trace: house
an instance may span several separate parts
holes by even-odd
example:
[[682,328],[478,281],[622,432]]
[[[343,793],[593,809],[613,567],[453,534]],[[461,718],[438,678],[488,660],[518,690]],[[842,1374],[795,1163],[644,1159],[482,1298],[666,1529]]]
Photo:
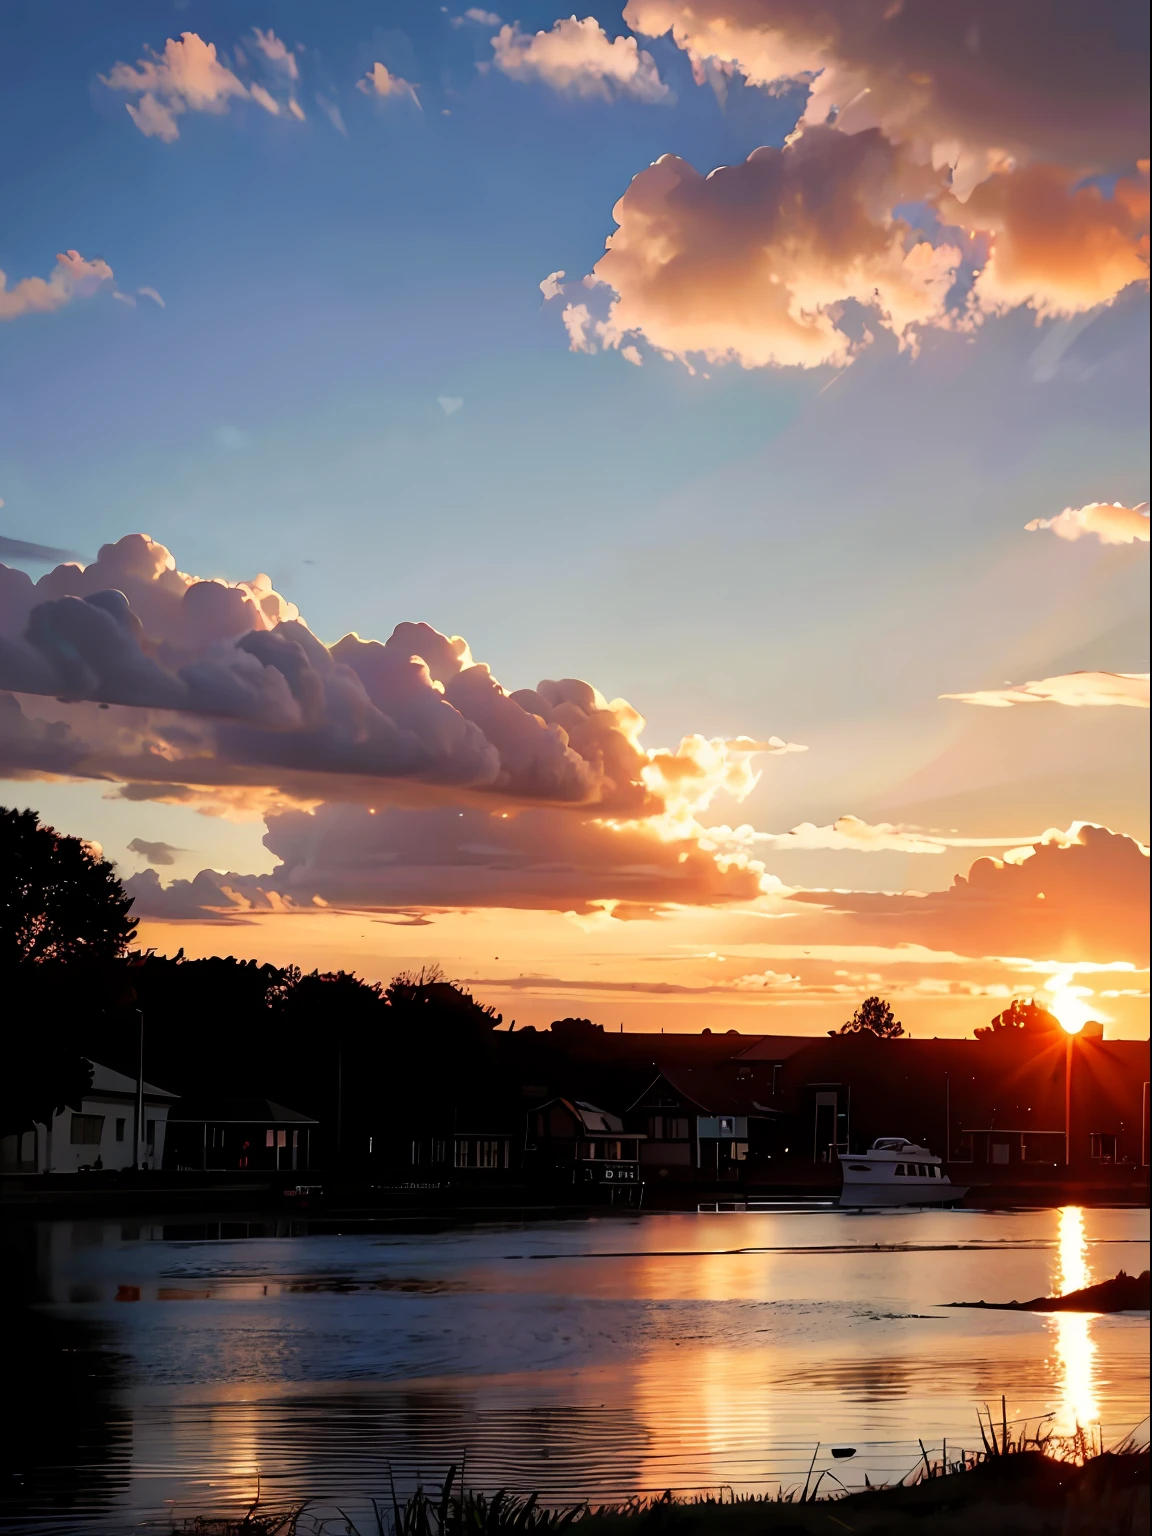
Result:
[[178,1111],[170,1115],[165,1167],[178,1170],[258,1172],[295,1172],[312,1168],[313,1136],[320,1126],[318,1121],[266,1098],[182,1102]]
[[693,1179],[739,1181],[752,1150],[753,1161],[770,1155],[767,1133],[781,1117],[778,1110],[760,1100],[758,1093],[771,1091],[754,1078],[750,1069],[721,1064],[701,1067],[683,1067],[660,1070],[626,1112],[630,1123],[645,1128],[638,1155],[645,1174],[664,1180]]
[[150,1169],[160,1167],[164,1161],[169,1113],[178,1096],[145,1081],[143,1085],[144,1124],[140,1129],[140,1153],[134,1157],[133,1143],[137,1081],[98,1063],[92,1063],[92,1082],[77,1108],[68,1106],[52,1116],[51,1124],[37,1123],[29,1130],[0,1138],[0,1171],[18,1173],[73,1173],[97,1169],[120,1170],[139,1164]]
[[575,1185],[592,1184],[609,1187],[637,1187],[642,1183],[639,1148],[645,1136],[625,1130],[622,1118],[585,1101],[555,1098],[529,1111],[527,1118],[526,1159],[539,1176]]

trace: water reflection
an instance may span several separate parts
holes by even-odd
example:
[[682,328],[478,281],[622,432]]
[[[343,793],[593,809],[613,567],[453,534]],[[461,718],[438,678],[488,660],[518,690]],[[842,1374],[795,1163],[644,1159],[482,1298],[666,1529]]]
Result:
[[[1100,1414],[1096,1390],[1096,1345],[1092,1333],[1096,1314],[1076,1313],[1059,1313],[1051,1315],[1050,1324],[1054,1330],[1057,1359],[1059,1363],[1061,1396],[1054,1423],[1057,1434],[1072,1434],[1079,1428],[1087,1429],[1099,1424]],[[1067,1206],[1059,1211],[1059,1242],[1054,1286],[1056,1295],[1065,1295],[1093,1284],[1083,1210]]]

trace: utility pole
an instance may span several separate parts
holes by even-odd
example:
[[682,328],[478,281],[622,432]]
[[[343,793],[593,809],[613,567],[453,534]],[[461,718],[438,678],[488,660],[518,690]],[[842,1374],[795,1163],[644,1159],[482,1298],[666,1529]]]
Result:
[[1069,1169],[1071,1164],[1072,1116],[1072,1079],[1074,1035],[1069,1033],[1066,1038],[1065,1087],[1065,1166]]
[[134,1107],[133,1168],[139,1168],[142,1162],[141,1145],[144,1129],[143,1083],[144,1041],[144,1019],[142,1010],[135,1009],[138,1027],[136,1089]]

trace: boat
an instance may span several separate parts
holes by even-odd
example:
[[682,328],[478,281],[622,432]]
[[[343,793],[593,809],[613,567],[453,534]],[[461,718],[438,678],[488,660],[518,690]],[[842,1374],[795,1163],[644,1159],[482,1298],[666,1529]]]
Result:
[[970,1186],[953,1185],[944,1169],[941,1159],[926,1148],[901,1137],[879,1137],[864,1154],[839,1153],[843,1182],[839,1203],[840,1208],[916,1207],[949,1205],[962,1198]]

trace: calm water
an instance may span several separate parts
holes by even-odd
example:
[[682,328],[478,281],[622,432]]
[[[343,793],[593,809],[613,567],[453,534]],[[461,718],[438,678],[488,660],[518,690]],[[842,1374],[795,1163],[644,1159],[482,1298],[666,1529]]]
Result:
[[[1025,1298],[1148,1267],[1148,1212],[1070,1209],[1062,1211],[662,1216],[456,1231],[430,1236],[318,1235],[194,1241],[115,1223],[43,1223],[24,1255],[30,1300],[5,1314],[6,1397],[19,1422],[5,1444],[3,1529],[14,1532],[125,1532],[178,1515],[235,1510],[261,1486],[269,1498],[386,1493],[390,1468],[401,1489],[465,1459],[471,1486],[538,1489],[552,1499],[614,1497],[641,1490],[768,1487],[802,1478],[813,1455],[850,1485],[907,1472],[919,1455],[918,1443],[976,1444],[975,1404],[1007,1394],[1009,1416],[1051,1414],[1058,1429],[1097,1422],[1113,1438],[1139,1424],[1148,1407],[1148,1318],[1055,1316],[944,1310],[947,1300]],[[856,1446],[852,1461],[830,1461],[831,1445]]]

